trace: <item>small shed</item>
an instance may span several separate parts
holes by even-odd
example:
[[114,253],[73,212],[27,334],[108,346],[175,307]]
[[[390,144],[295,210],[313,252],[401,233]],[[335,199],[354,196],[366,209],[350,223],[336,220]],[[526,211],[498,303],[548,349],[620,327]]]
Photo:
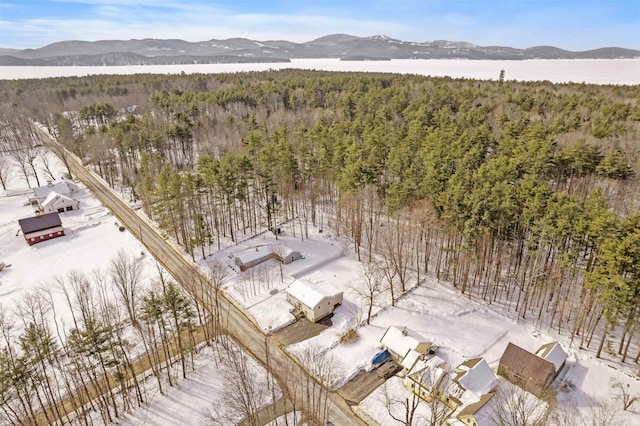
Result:
[[541,398],[553,380],[555,373],[555,368],[553,363],[528,351],[514,344],[509,343],[500,360],[498,370],[498,374],[502,376],[510,382],[535,395],[536,397]]
[[554,377],[558,375],[561,370],[564,366],[567,358],[567,354],[566,354],[561,346],[558,342],[551,342],[541,346],[535,354],[540,357],[550,362],[554,365],[555,372]]
[[42,210],[45,213],[49,213],[56,212],[61,213],[67,211],[75,210],[79,209],[79,201],[71,198],[65,195],[59,194],[55,192],[51,192],[41,204]]
[[326,283],[313,283],[302,280],[296,280],[287,287],[287,300],[294,308],[312,322],[316,322],[326,317],[332,313],[336,307],[342,303],[343,299],[343,292]]
[[420,335],[404,327],[393,326],[389,326],[382,337],[380,341],[381,344],[384,349],[388,349],[394,359],[397,363],[401,363],[404,358],[408,355],[410,351],[415,351],[421,354],[426,354],[432,346],[431,342]]
[[58,213],[56,212],[50,213],[23,219],[18,221],[25,239],[30,246],[40,242],[59,237],[64,236],[64,230]]

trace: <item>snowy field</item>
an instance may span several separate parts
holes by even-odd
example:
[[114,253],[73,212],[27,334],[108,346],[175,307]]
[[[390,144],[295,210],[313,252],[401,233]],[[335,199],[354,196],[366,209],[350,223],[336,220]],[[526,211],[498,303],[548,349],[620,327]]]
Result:
[[[78,210],[59,213],[65,233],[64,236],[29,246],[20,231],[18,220],[34,216],[35,207],[25,204],[34,195],[16,166],[7,183],[7,191],[0,189],[0,261],[11,265],[0,273],[0,305],[6,310],[15,309],[30,292],[45,290],[49,295],[55,307],[59,326],[67,330],[74,325],[68,310],[65,296],[55,279],[65,279],[73,271],[79,271],[88,275],[94,272],[107,275],[111,260],[120,252],[141,264],[144,289],[157,275],[156,261],[147,254],[142,245],[127,231],[121,232],[114,216],[79,182],[80,192],[72,197],[80,202]],[[47,153],[52,173],[57,180],[67,171],[52,153]],[[46,173],[41,169],[39,175],[41,185],[47,185]],[[30,180],[31,186],[37,186],[33,176]]]
[[[0,262],[10,265],[0,272],[0,310],[16,319],[12,332],[17,336],[25,325],[15,316],[32,292],[45,292],[50,301],[50,314],[54,313],[60,330],[68,330],[74,325],[67,300],[56,279],[63,279],[73,271],[89,275],[98,272],[104,276],[108,273],[110,260],[121,252],[136,259],[142,267],[143,289],[148,289],[153,281],[158,279],[158,264],[128,231],[120,232],[117,221],[83,184],[78,183],[80,191],[72,197],[80,201],[79,210],[59,213],[66,235],[29,246],[20,231],[18,220],[34,215],[35,207],[27,204],[28,199],[34,196],[25,179],[18,172],[18,168],[9,157],[5,157],[14,166],[5,190],[0,189]],[[155,379],[147,377],[144,394],[149,404],[118,420],[121,425],[198,425],[210,423],[211,415],[220,418],[226,415],[232,423],[240,419],[240,414],[215,411],[220,407],[228,406],[224,401],[234,384],[230,377],[236,377],[238,365],[230,363],[228,359],[246,358],[246,367],[257,390],[265,390],[266,371],[254,360],[239,353],[232,343],[232,354],[221,347],[202,347],[194,359],[194,369],[188,381],[180,380],[175,387],[169,387],[166,396],[159,395]],[[53,176],[59,178],[67,170],[52,153],[45,153]],[[41,185],[46,185],[47,179],[43,167],[37,167]],[[131,342],[140,342],[133,330],[124,330]],[[272,395],[260,395],[259,405],[269,404]],[[108,297],[118,298],[106,278]],[[226,362],[215,362],[214,349],[216,354],[227,358]],[[32,177],[30,186],[36,186],[36,180]],[[276,399],[281,393],[276,390]],[[95,421],[101,423],[98,416]]]
[[341,61],[337,59],[294,59],[289,63],[229,64],[166,65],[131,66],[35,67],[0,66],[0,80],[55,77],[66,76],[82,76],[100,74],[140,74],[144,73],[161,74],[225,73],[287,69],[303,69],[333,71],[351,71],[411,74],[439,77],[444,76],[488,80],[497,80],[501,69],[505,69],[505,80],[532,81],[545,80],[556,83],[569,82],[603,84],[640,84],[640,59],[606,59],[592,60],[586,59],[564,60],[528,60],[518,61],[486,60],[422,60],[400,59],[388,61]]

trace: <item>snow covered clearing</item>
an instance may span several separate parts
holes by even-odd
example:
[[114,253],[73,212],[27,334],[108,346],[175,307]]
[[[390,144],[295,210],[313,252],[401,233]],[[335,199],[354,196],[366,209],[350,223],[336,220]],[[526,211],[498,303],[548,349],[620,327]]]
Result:
[[[67,300],[55,279],[65,279],[73,270],[89,274],[95,271],[106,275],[111,261],[119,252],[134,259],[141,265],[145,289],[158,273],[157,264],[140,243],[127,231],[121,232],[116,219],[81,183],[79,192],[72,197],[80,202],[79,209],[59,213],[66,235],[29,246],[20,230],[17,220],[34,216],[36,206],[28,205],[28,200],[35,194],[16,171],[10,175],[6,191],[0,189],[0,261],[11,265],[0,273],[0,304],[6,310],[15,309],[29,292],[44,290],[49,294],[56,311],[58,325],[66,330],[73,326]],[[67,171],[52,153],[46,153],[54,175],[57,179]],[[47,185],[44,172],[40,170],[40,185]],[[30,178],[30,186],[36,186],[35,178]],[[113,298],[116,299],[115,290],[111,288]]]

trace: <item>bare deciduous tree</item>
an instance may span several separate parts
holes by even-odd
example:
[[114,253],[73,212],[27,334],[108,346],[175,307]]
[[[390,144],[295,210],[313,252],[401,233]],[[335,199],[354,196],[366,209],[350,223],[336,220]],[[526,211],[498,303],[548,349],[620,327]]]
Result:
[[407,426],[412,426],[418,419],[416,412],[421,403],[420,397],[413,392],[409,395],[405,394],[397,395],[389,390],[386,382],[383,387],[384,402],[387,412],[392,419],[401,424]]
[[139,295],[139,291],[142,279],[142,268],[141,263],[132,256],[127,255],[124,251],[120,250],[115,257],[110,260],[110,274],[113,282],[123,303],[126,307],[129,317],[133,325],[137,325],[137,318],[136,314],[137,310]]
[[224,390],[222,403],[213,408],[209,415],[210,424],[215,425],[237,424],[241,421],[245,424],[252,426],[257,426],[261,424],[257,415],[261,407],[269,402],[271,394],[267,381],[264,377],[255,374],[254,367],[251,366],[249,355],[234,345],[228,349],[224,361],[218,365],[223,366]]
[[615,379],[611,379],[610,384],[611,388],[615,395],[615,400],[622,402],[623,410],[626,411],[634,404],[640,399],[640,394],[634,394],[630,392],[630,383],[623,383]]
[[5,156],[0,156],[0,185],[2,185],[2,189],[6,191],[8,182],[12,176],[13,172],[9,159]]
[[376,304],[379,296],[384,290],[382,278],[383,273],[374,262],[370,262],[362,264],[362,271],[363,281],[361,285],[357,285],[353,287],[354,290],[362,300],[366,307],[367,312],[366,323],[369,324],[371,319],[373,308]]
[[548,423],[549,417],[548,403],[540,399],[520,388],[507,382],[503,382],[490,403],[490,418],[493,423],[508,426],[543,426]]

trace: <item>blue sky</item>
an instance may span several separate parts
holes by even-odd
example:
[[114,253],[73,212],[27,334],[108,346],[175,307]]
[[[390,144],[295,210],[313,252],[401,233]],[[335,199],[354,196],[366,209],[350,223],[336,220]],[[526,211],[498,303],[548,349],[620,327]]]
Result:
[[190,0],[0,0],[0,48],[37,48],[56,41],[159,38],[177,38],[190,41],[244,37],[259,40],[284,39],[297,42],[303,42],[334,33],[344,33],[358,36],[383,35],[408,41],[452,40],[470,42],[481,45],[499,45],[523,48],[541,45],[552,45],[571,50],[583,50],[611,46],[640,49],[640,0],[336,0],[284,0],[272,1],[250,0]]

